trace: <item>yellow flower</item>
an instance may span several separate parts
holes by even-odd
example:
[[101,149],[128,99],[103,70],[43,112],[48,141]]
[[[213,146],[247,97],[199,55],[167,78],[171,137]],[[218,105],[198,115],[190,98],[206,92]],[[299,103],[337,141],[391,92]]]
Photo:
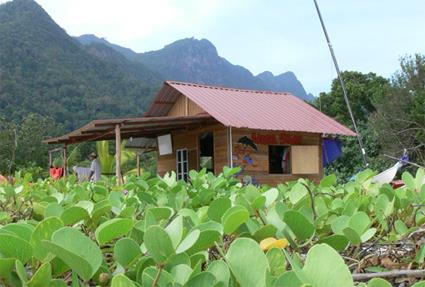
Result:
[[278,248],[282,249],[287,247],[289,245],[288,240],[284,238],[282,239],[277,239],[273,237],[263,239],[260,243],[260,248],[264,251],[268,250],[272,248]]

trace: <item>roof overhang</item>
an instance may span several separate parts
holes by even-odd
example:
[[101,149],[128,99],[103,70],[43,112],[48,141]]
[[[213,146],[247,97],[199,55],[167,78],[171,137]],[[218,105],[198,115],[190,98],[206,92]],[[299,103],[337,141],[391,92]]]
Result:
[[185,130],[198,127],[206,124],[218,122],[214,118],[209,115],[201,114],[203,115],[189,116],[179,116],[167,117],[169,116],[157,117],[125,118],[117,119],[95,120],[80,128],[65,135],[58,137],[45,140],[44,143],[51,144],[74,144],[89,141],[110,140],[115,138],[115,129],[118,124],[120,127],[121,139],[127,139],[133,137],[141,137],[152,138],[178,130]]

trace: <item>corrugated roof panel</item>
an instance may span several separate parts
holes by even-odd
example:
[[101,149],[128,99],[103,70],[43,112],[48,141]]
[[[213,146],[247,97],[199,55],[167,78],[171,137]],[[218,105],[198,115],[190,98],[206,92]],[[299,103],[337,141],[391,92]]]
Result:
[[[354,136],[356,134],[346,127],[322,113],[300,99],[288,93],[280,93],[264,91],[246,90],[195,84],[171,81],[164,83],[174,88],[197,104],[209,114],[223,124],[227,126],[242,128],[269,130],[299,131],[304,132],[335,134]],[[155,113],[155,108],[151,106],[150,113]]]

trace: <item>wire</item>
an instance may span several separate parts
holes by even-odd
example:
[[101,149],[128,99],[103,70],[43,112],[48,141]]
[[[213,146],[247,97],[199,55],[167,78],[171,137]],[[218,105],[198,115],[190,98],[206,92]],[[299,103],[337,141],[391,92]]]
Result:
[[332,45],[323,20],[320,11],[318,4],[316,0],[313,0],[315,5],[318,16],[328,45],[333,62],[343,91],[344,99],[348,109],[353,125],[354,128],[357,135],[358,142],[360,147],[363,160],[365,166],[367,167],[368,165],[366,151],[364,147],[362,139],[357,127],[353,113],[351,107],[347,94],[346,88],[340,71]]

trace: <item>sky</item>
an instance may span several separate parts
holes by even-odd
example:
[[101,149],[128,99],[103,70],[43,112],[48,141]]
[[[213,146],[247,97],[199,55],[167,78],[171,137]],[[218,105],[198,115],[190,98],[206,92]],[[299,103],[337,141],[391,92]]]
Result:
[[[105,38],[110,42],[141,52],[159,49],[176,40],[189,37],[209,39],[217,48],[218,53],[232,63],[246,67],[255,75],[267,70],[275,74],[279,74],[289,70],[294,72],[307,91],[317,96],[321,91],[329,91],[332,79],[337,77],[315,9],[313,0],[59,0],[36,0],[50,15],[55,21],[71,35],[92,34]],[[376,73],[388,78],[398,70],[400,56],[417,53],[425,53],[425,0],[318,0],[327,29],[341,69]]]

